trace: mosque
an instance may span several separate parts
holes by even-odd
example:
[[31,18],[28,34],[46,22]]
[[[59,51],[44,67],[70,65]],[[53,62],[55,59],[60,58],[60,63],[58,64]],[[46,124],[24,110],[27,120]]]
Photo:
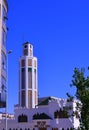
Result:
[[[19,95],[18,100],[19,98],[18,104],[14,106],[14,114],[4,113],[1,112],[0,115],[0,130],[71,130],[74,128],[78,128],[79,124],[79,118],[78,112],[76,109],[76,104],[77,100],[70,101],[70,100],[53,97],[52,96],[39,98],[38,95],[38,74],[37,59],[38,58],[34,57],[33,50],[33,45],[32,45],[28,42],[27,42],[23,44],[23,49],[22,47],[23,54],[20,58],[19,63]],[[7,0],[0,0],[0,108],[2,107],[6,107],[5,100],[6,102],[6,93],[7,85],[6,87],[7,81],[7,70],[6,61],[7,59],[6,42],[7,29],[6,24],[7,17],[8,5]],[[75,114],[76,115],[72,116],[74,112]]]
[[[37,65],[37,58],[33,56],[33,46],[28,42],[27,42],[23,44],[23,54],[20,58],[19,63],[19,102],[14,108],[14,115],[8,114],[0,114],[0,130],[72,130],[73,128],[77,128],[79,125],[78,113],[76,109],[76,104],[77,100],[72,101],[66,100],[68,99],[63,99],[51,96],[47,97],[38,98],[38,85],[37,80],[38,82],[38,77],[37,70],[38,72]],[[76,112],[76,116],[72,116],[73,111],[74,112]]]

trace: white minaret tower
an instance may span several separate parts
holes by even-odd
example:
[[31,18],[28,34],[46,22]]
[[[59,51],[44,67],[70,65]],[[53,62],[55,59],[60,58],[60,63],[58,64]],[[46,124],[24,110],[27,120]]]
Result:
[[20,57],[19,72],[19,105],[22,107],[31,108],[35,108],[38,103],[38,95],[37,80],[37,58],[33,56],[33,46],[27,42],[23,44],[23,56]]
[[0,0],[0,107],[5,107],[6,99],[6,94],[7,80],[7,66],[6,68],[7,64],[6,66],[6,58],[7,60],[6,56],[7,58],[6,54],[7,56],[6,51],[6,44],[7,30],[6,24],[7,18],[8,5],[7,0]]

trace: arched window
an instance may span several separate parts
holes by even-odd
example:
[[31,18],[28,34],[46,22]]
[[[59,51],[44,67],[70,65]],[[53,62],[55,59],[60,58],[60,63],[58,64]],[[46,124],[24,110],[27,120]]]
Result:
[[28,122],[28,120],[27,116],[22,114],[23,115],[19,115],[18,118],[18,122]]

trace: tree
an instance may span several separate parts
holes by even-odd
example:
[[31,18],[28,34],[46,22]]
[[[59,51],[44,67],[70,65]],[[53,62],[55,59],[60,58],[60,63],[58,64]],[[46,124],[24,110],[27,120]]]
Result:
[[[74,69],[74,73],[72,77],[73,78],[72,80],[72,84],[70,85],[76,87],[76,91],[75,96],[80,102],[81,103],[77,103],[77,107],[80,113],[80,119],[79,117],[80,123],[80,130],[89,130],[89,76],[86,76],[85,73],[85,69],[83,68],[80,69],[76,68]],[[88,69],[89,71],[89,68]]]

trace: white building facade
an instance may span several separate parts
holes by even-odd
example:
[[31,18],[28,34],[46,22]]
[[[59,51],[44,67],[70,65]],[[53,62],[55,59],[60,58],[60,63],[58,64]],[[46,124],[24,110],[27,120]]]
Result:
[[[72,102],[67,102],[67,100],[54,97],[45,97],[39,104],[37,108],[33,108],[31,109],[23,107],[18,106],[14,108],[15,113],[13,118],[13,115],[12,118],[8,118],[7,123],[8,130],[72,130],[74,128],[78,128],[79,124],[79,118],[78,120],[77,115],[73,117],[70,115],[73,113],[73,109],[75,109],[75,107],[76,101]],[[5,119],[1,119],[0,122],[0,130],[6,130],[5,127],[6,120]],[[71,106],[71,110],[70,108]]]
[[[76,100],[72,101],[71,102],[67,100],[49,96],[50,97],[39,98],[38,100],[38,91],[37,78],[38,80],[37,73],[37,58],[33,56],[33,46],[28,42],[27,42],[23,44],[23,54],[20,58],[19,63],[19,101],[18,105],[15,106],[14,111],[14,115],[12,115],[8,114],[7,119],[6,118],[2,118],[3,116],[0,117],[0,130],[6,130],[6,121],[7,121],[7,130],[71,130],[74,128],[78,128],[79,124],[78,112],[76,109]],[[73,113],[76,113],[75,116],[72,116]]]

